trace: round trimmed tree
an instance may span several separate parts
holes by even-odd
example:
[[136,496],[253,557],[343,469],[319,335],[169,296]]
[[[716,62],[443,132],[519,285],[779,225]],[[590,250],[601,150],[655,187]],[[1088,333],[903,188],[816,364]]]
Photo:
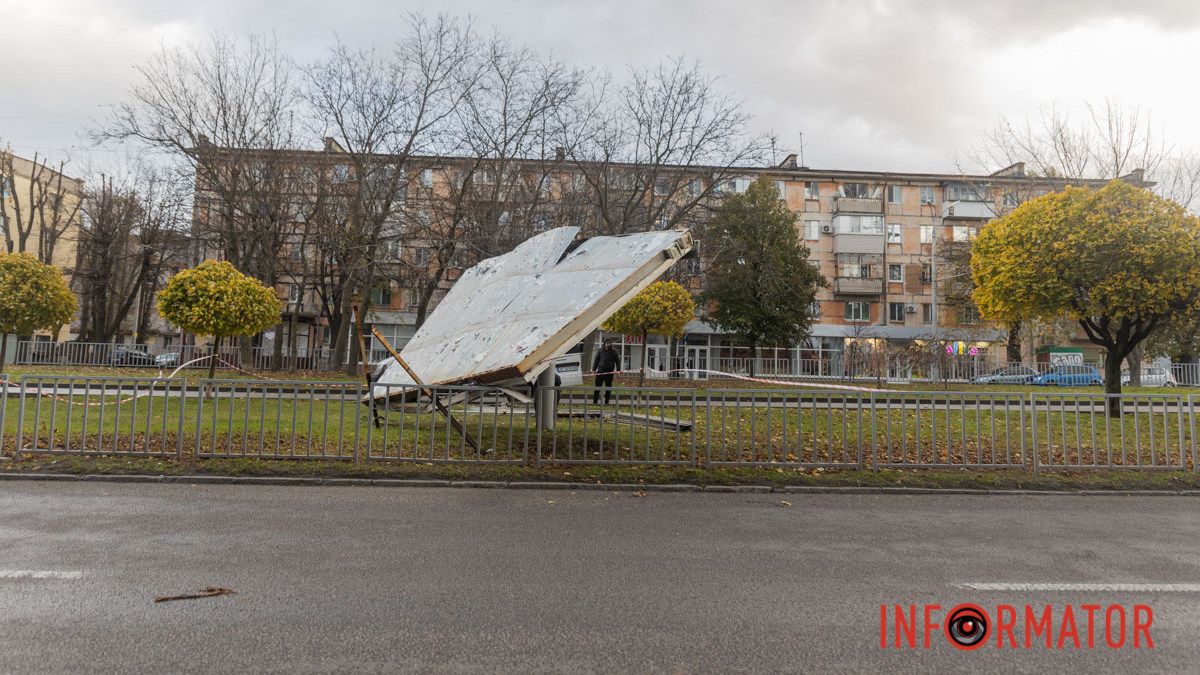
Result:
[[694,317],[695,305],[691,295],[679,283],[659,281],[649,285],[632,298],[602,325],[607,330],[628,335],[640,335],[642,344],[639,386],[644,385],[647,334],[675,337],[681,335],[686,324]]
[[251,336],[279,322],[282,308],[279,300],[272,290],[253,277],[243,274],[227,261],[206,260],[195,267],[180,272],[173,276],[157,297],[158,311],[165,319],[187,331],[199,335],[211,336],[214,341],[208,376],[214,378],[217,352],[223,338],[235,336]]
[[37,330],[55,330],[70,320],[77,307],[77,301],[59,268],[41,262],[31,255],[24,253],[0,254],[0,372],[4,368],[8,335],[28,335]]

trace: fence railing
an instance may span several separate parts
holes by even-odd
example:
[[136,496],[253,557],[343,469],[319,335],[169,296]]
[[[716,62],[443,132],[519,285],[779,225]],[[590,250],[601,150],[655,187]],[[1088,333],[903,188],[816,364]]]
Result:
[[[28,376],[18,382],[0,381],[0,448],[9,455],[47,454],[459,463],[517,463],[860,468],[943,468],[1197,470],[1196,399],[1184,394],[1131,395],[931,391],[845,392],[758,389],[562,388],[531,397],[478,386],[398,387],[355,383],[204,380],[190,385],[179,379]],[[532,400],[555,401],[553,413],[538,414]]]
[[[20,340],[16,345],[14,365],[58,365],[104,367],[141,367],[174,368],[181,366],[193,368],[207,368],[207,360],[189,363],[213,354],[210,347],[190,345],[158,347],[141,344],[92,343],[84,342],[55,342],[36,340]],[[268,370],[277,366],[273,347],[252,347],[247,358],[236,345],[221,346],[217,356],[225,363],[235,367],[256,370]],[[326,370],[332,367],[332,349],[298,350],[294,353],[285,347],[278,363],[279,368],[287,370]]]

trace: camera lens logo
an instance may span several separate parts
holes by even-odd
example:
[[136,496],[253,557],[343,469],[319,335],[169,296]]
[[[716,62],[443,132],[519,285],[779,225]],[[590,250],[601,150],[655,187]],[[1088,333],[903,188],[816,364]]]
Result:
[[945,623],[945,630],[947,637],[956,648],[963,650],[974,650],[984,645],[989,623],[987,614],[977,605],[969,604],[962,604],[954,607],[948,614]]

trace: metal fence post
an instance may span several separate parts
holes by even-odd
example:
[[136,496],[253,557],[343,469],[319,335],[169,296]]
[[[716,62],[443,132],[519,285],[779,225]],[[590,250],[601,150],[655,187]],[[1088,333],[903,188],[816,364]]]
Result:
[[[1031,435],[1032,457],[1032,467],[1033,475],[1037,478],[1039,471],[1039,452],[1037,440],[1037,429],[1038,425],[1037,420],[1036,394],[1029,393],[1031,427],[1032,431]],[[1024,437],[1024,430],[1021,435]]]
[[21,448],[23,441],[25,410],[25,403],[27,387],[26,379],[23,376],[20,383],[20,391],[18,399],[18,418],[15,436],[14,455],[14,461],[20,461]]
[[1197,445],[1195,416],[1196,412],[1195,407],[1194,395],[1188,394],[1188,413],[1189,421],[1192,469],[1193,473],[1200,473],[1200,466],[1197,462]]

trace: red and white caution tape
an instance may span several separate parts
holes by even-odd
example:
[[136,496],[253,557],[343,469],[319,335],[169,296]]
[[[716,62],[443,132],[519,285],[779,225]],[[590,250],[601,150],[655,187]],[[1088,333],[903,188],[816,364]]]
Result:
[[[881,393],[887,392],[890,390],[850,385],[822,383],[801,382],[752,377],[729,372],[705,369],[685,369],[657,370],[647,369],[648,373],[674,374],[679,373],[693,374],[702,373],[721,376],[745,381],[794,387],[815,388]],[[593,376],[603,374],[637,374],[642,372],[638,369],[614,371],[610,373],[584,373],[583,376]]]

